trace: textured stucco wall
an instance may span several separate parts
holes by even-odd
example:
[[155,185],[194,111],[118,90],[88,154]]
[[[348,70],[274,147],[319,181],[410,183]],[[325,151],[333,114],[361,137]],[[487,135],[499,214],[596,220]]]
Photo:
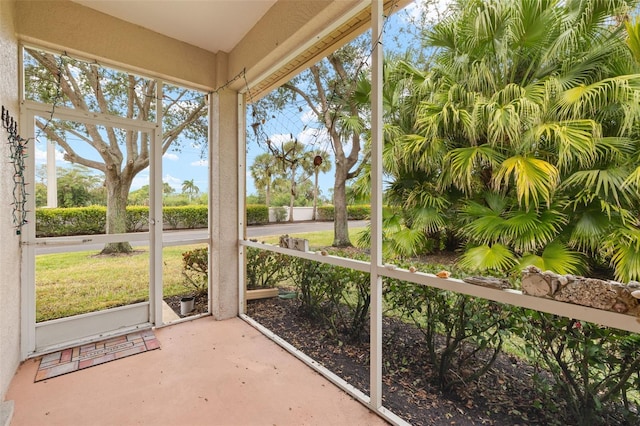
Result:
[[[0,128],[0,320],[0,401],[4,400],[5,395],[19,362],[20,322],[20,241],[13,226],[12,217],[13,167],[8,163],[10,154],[6,132]],[[1,0],[0,5],[0,103],[9,110],[15,119],[19,119],[18,90],[18,51],[14,20],[15,5],[13,0]]]

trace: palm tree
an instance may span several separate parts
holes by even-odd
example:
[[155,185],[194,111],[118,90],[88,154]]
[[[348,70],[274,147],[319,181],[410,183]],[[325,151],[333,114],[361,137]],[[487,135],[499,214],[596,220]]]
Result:
[[400,102],[414,109],[413,130],[391,140],[385,148],[392,182],[390,199],[402,200],[403,206],[427,207],[449,220],[448,225],[466,245],[461,265],[475,269],[505,271],[531,264],[561,272],[579,272],[599,258],[612,263],[617,279],[627,280],[640,277],[640,257],[620,250],[620,238],[637,238],[639,199],[632,172],[637,169],[640,76],[624,40],[624,29],[614,18],[629,11],[631,1],[562,0],[472,1],[460,5],[460,11],[428,31],[427,47],[438,49],[430,70],[422,71],[405,64]]
[[321,150],[310,151],[308,155],[312,159],[311,164],[313,165],[314,173],[314,184],[313,203],[313,207],[312,220],[317,220],[317,206],[319,191],[318,185],[318,181],[319,173],[321,172],[325,173],[331,170],[331,163],[325,160],[327,156],[327,153]]
[[189,202],[191,202],[192,198],[193,195],[197,195],[199,193],[199,189],[195,184],[193,179],[190,180],[185,180],[182,184],[182,192],[188,194]]
[[269,207],[271,203],[271,190],[273,186],[273,182],[274,176],[278,174],[278,169],[277,158],[270,153],[264,153],[255,157],[254,162],[250,167],[250,172],[257,190],[261,192],[264,188],[265,194],[265,204]]

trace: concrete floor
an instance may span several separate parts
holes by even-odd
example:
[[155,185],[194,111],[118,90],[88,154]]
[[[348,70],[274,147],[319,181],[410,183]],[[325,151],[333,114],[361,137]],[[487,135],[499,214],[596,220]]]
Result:
[[221,321],[207,317],[155,330],[161,348],[40,382],[34,383],[38,360],[27,360],[21,365],[10,386],[6,399],[16,403],[11,426],[34,425],[329,425],[383,425],[387,423],[334,385],[282,349],[239,318]]

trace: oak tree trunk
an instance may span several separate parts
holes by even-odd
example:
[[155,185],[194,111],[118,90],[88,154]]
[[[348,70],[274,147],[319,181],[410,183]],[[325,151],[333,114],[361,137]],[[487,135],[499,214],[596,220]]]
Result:
[[[107,173],[107,205],[106,228],[106,234],[127,233],[127,213],[126,211],[128,195],[131,182],[123,182],[120,177],[110,177]],[[133,251],[132,247],[128,241],[123,242],[107,243],[101,252],[103,254],[129,253]]]
[[334,240],[332,245],[335,247],[347,247],[352,246],[349,236],[348,227],[348,222],[346,196],[346,182],[347,172],[341,164],[336,161],[336,173],[334,185]]

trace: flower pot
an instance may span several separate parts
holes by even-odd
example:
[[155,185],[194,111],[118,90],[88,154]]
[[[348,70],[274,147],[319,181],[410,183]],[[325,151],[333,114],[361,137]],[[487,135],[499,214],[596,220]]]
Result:
[[180,301],[180,312],[183,316],[188,314],[192,311],[194,310],[194,303],[195,299],[192,295],[188,297],[182,297]]

